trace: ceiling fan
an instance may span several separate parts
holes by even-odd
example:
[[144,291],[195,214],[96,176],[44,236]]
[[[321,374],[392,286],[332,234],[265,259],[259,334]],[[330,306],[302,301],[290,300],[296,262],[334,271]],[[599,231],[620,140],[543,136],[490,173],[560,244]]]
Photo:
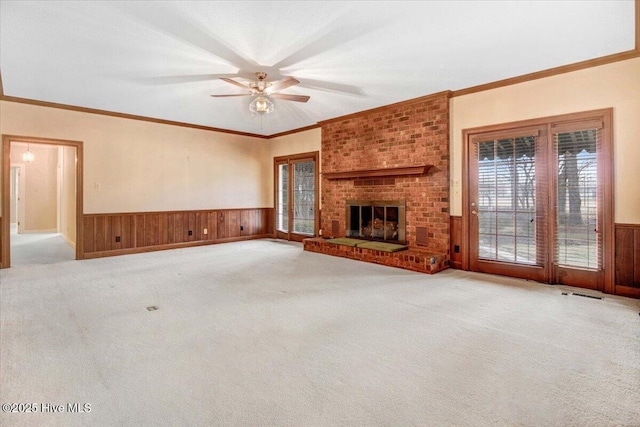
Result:
[[247,84],[241,83],[229,78],[220,78],[224,81],[249,91],[248,93],[236,94],[232,94],[210,95],[213,97],[255,96],[249,106],[250,111],[254,113],[267,114],[273,111],[274,105],[268,98],[273,98],[298,102],[307,102],[310,98],[309,96],[277,93],[276,92],[301,83],[296,79],[289,76],[281,80],[270,83],[266,81],[267,74],[263,72],[255,72],[257,80]]

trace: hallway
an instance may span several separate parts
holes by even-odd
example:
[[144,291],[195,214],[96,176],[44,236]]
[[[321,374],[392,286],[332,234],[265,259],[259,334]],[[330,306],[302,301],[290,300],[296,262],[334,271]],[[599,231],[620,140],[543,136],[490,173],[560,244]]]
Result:
[[26,265],[51,264],[75,259],[75,250],[63,239],[59,233],[32,233],[18,234],[16,224],[11,224],[11,266]]

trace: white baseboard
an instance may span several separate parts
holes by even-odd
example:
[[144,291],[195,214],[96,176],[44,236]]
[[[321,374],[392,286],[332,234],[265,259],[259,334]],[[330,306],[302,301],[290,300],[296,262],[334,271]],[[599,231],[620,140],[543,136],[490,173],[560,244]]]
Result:
[[27,234],[46,233],[56,233],[58,232],[56,228],[52,228],[54,229],[35,230],[24,230],[19,234]]
[[76,247],[75,242],[74,242],[66,235],[60,234],[61,236],[73,249],[75,252]]

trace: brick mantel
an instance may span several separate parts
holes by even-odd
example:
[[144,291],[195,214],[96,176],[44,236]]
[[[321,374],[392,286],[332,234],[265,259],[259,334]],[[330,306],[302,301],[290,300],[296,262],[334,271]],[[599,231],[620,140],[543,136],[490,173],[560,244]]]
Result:
[[427,174],[430,169],[431,169],[432,165],[420,165],[418,166],[401,167],[391,168],[387,168],[368,170],[359,170],[336,172],[327,172],[322,174],[325,178],[330,180],[339,179],[369,178],[376,177],[390,177],[410,175],[420,175]]

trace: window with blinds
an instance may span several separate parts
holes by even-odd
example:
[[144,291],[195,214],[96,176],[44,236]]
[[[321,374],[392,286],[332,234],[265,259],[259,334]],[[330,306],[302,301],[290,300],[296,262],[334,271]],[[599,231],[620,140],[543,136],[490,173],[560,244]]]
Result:
[[287,232],[289,228],[289,199],[288,195],[289,181],[289,164],[278,164],[277,189],[276,227],[278,231]]
[[528,264],[536,264],[538,252],[536,242],[536,138],[531,136],[480,142],[478,146],[478,224],[479,240],[478,255],[481,259]]
[[315,217],[314,209],[315,205],[315,161],[307,161],[305,162],[297,162],[293,164],[294,171],[293,176],[293,232],[303,234],[314,235]]
[[554,150],[557,156],[557,173],[556,224],[555,239],[556,262],[559,266],[574,267],[585,269],[600,269],[602,264],[601,253],[602,240],[600,231],[602,227],[598,213],[598,206],[601,196],[598,181],[597,155],[601,138],[601,126],[592,124],[590,129],[570,130],[555,129],[553,134]]
[[317,217],[318,203],[318,152],[312,152],[274,158],[274,173],[276,205],[276,222],[275,226],[278,238],[283,238],[300,241],[317,233],[318,221]]

